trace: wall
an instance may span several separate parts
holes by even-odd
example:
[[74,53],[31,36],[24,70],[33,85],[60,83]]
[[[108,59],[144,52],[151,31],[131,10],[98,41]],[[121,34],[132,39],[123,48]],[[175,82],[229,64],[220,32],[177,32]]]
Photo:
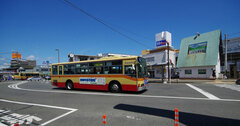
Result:
[[[167,58],[168,60],[167,54],[167,50],[164,50],[164,51],[153,53],[152,53],[145,55],[141,56],[147,60],[147,66],[151,66],[151,71],[154,71],[155,78],[162,78],[162,73],[164,73],[164,77],[166,78],[168,77],[167,68],[168,68],[167,65]],[[176,65],[176,60],[175,56],[176,56],[174,51],[171,51],[169,52],[170,56],[170,60],[172,61],[173,65],[174,68]],[[164,67],[165,71],[163,69]],[[170,67],[172,67],[171,65]],[[155,60],[152,60],[153,59]]]
[[[215,67],[217,66],[208,66],[206,67],[198,67],[184,68],[180,68],[180,78],[203,78],[207,79],[205,78],[209,79],[213,78],[212,75],[212,70],[217,68]],[[206,74],[198,74],[198,69],[206,69]],[[190,69],[192,70],[192,74],[185,74],[185,70],[188,69],[186,70]],[[216,75],[218,74],[216,71]]]
[[[163,51],[154,53],[152,53],[145,55],[141,56],[147,60],[147,64],[150,65],[162,65],[167,64],[167,57],[168,59],[167,54],[167,50]],[[168,52],[170,53],[170,59],[174,65],[174,66],[176,65],[175,52],[173,51]],[[148,59],[152,58],[153,56],[154,60],[148,62]]]

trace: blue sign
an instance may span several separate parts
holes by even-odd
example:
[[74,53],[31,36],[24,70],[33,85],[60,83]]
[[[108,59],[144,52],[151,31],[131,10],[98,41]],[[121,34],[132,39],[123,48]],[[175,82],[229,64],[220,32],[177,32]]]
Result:
[[167,41],[166,43],[166,40],[161,40],[156,42],[156,47],[158,47],[166,45]]

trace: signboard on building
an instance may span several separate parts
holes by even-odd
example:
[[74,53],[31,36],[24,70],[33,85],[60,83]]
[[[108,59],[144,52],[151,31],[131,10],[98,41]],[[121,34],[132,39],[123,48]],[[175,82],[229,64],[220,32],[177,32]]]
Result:
[[17,53],[12,53],[12,59],[19,58],[17,59],[21,59],[21,54]]
[[157,41],[156,43],[156,47],[165,46],[166,44],[166,40],[160,40],[162,41]]
[[165,42],[168,42],[171,47],[171,33],[167,31],[163,31],[163,32],[156,34],[155,38],[156,42],[156,47],[160,47],[165,46],[168,44]]
[[202,43],[190,44],[188,47],[188,54],[204,53],[206,53],[207,46],[207,42],[200,42]]

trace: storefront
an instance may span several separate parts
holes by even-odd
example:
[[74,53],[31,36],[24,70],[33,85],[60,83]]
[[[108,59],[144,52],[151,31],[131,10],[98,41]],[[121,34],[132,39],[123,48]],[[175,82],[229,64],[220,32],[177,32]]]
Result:
[[180,50],[178,58],[177,67],[179,68],[180,74],[180,78],[197,78],[212,79],[219,78],[220,74],[220,56],[221,38],[221,34],[220,30],[216,30],[211,32],[200,34],[182,39],[181,44]]

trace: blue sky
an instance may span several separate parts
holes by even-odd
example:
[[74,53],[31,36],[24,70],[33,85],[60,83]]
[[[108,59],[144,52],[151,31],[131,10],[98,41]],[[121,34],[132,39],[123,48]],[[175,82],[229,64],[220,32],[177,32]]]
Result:
[[[64,3],[63,0],[0,0],[0,64],[1,68],[9,65],[12,51],[19,51],[24,59],[36,59],[38,64],[42,64],[43,61],[48,60],[52,63],[57,63],[57,54],[56,49],[60,49],[60,58],[61,62],[67,62],[69,53],[88,55],[96,55],[99,53],[115,53],[135,55],[140,55],[142,49],[155,49],[155,34],[164,31],[168,31],[172,33],[172,39],[173,45],[176,49],[180,48],[181,39],[187,37],[195,35],[197,32],[202,33],[220,29],[224,33],[230,34],[240,32],[240,0],[200,0],[202,1],[191,0],[141,0],[69,0],[77,6],[105,22],[123,33],[148,46],[144,47],[110,30],[103,25]],[[239,34],[231,37],[239,37]]]

